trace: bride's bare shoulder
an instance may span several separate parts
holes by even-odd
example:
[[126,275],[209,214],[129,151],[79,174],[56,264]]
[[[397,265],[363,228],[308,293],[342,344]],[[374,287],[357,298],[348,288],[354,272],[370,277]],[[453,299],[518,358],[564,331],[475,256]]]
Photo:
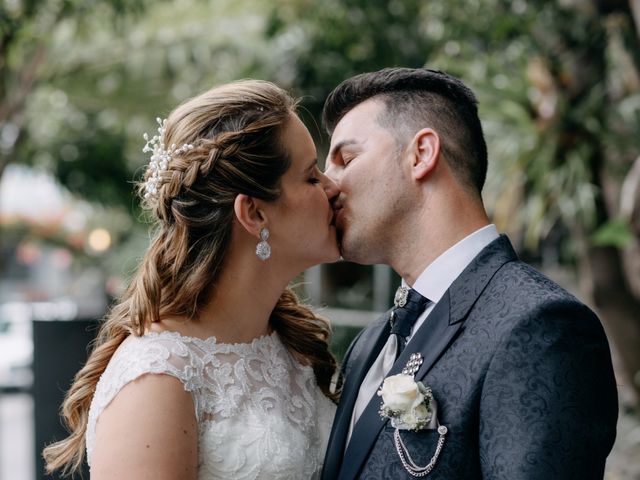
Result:
[[91,479],[96,480],[116,478],[129,479],[152,478],[161,480],[178,479],[195,479],[197,474],[198,429],[191,394],[185,390],[181,381],[173,376],[162,374],[144,374],[126,385],[103,411],[96,425],[96,435],[91,464]]

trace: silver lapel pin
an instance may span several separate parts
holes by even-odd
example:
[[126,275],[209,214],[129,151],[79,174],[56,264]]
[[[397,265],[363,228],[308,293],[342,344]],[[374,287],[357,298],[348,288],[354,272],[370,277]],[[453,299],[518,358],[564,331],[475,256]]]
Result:
[[405,375],[409,375],[414,376],[419,369],[423,362],[423,356],[419,353],[412,353],[410,356],[408,361],[401,373]]

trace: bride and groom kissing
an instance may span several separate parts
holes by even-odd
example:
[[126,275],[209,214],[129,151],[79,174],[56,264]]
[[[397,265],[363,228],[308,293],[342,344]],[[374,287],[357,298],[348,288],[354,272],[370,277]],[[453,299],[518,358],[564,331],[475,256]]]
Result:
[[[75,471],[87,456],[92,478],[217,479],[370,479],[427,477],[441,479],[543,479],[602,478],[606,459],[615,439],[617,396],[607,339],[596,315],[549,279],[518,259],[510,243],[489,220],[481,198],[487,167],[487,151],[474,95],[459,79],[437,70],[392,68],[348,78],[330,94],[323,109],[323,123],[332,138],[324,173],[318,169],[314,142],[295,112],[298,101],[270,82],[247,80],[216,87],[176,107],[144,148],[152,156],[140,191],[144,204],[157,220],[156,232],[128,289],[106,317],[91,356],[76,377],[62,408],[71,436],[44,449],[48,470]],[[363,330],[352,343],[339,369],[328,348],[330,324],[301,302],[287,286],[291,279],[312,265],[341,258],[356,263],[389,265],[403,278],[390,311]]]

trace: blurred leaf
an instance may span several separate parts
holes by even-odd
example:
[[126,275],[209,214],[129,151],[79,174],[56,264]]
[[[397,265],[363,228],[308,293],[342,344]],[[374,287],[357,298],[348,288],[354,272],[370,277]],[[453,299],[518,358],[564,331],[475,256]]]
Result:
[[133,175],[127,166],[124,153],[125,143],[125,135],[121,132],[115,132],[99,128],[90,119],[88,127],[91,134],[86,134],[77,138],[65,139],[56,145],[54,160],[54,172],[59,181],[73,193],[90,201],[111,205],[120,205],[130,210],[134,194]]
[[592,244],[596,246],[612,246],[622,248],[629,246],[632,242],[634,238],[629,224],[625,219],[613,219],[598,228],[591,237]]
[[484,195],[488,208],[512,236],[524,239],[532,249],[554,242],[557,250],[573,251],[574,236],[553,235],[557,231],[583,232],[587,237],[608,218],[602,204],[603,176],[620,182],[638,155],[640,123],[637,39],[631,18],[623,10],[609,16],[584,6],[584,2],[550,2],[546,0],[391,0],[383,3],[364,0],[276,0],[267,3],[250,0],[179,0],[163,2],[113,0],[87,4],[76,0],[47,0],[22,12],[19,1],[0,6],[0,28],[18,28],[18,20],[27,22],[7,55],[9,74],[0,81],[0,90],[13,92],[22,84],[18,73],[34,57],[38,38],[46,40],[47,53],[21,113],[0,137],[0,142],[16,137],[23,147],[11,149],[11,161],[37,164],[57,173],[69,188],[92,199],[129,206],[133,200],[130,181],[147,160],[140,152],[142,132],[153,130],[155,116],[164,116],[176,103],[216,84],[243,77],[271,79],[301,96],[322,159],[328,138],[315,127],[328,92],[349,75],[390,66],[430,67],[443,69],[462,78],[477,94],[490,154],[490,168]]

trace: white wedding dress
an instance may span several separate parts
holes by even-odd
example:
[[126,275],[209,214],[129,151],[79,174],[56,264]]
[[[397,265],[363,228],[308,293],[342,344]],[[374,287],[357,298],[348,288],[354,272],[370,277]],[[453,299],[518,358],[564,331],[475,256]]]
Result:
[[147,373],[168,374],[179,379],[192,397],[199,430],[199,453],[198,480],[224,479],[229,480],[285,479],[303,480],[319,478],[335,408],[334,404],[322,394],[316,383],[312,368],[298,363],[290,354],[276,333],[259,338],[248,344],[221,344],[213,338],[205,340],[183,336],[175,332],[163,332],[128,338],[115,353],[97,385],[90,409],[86,436],[87,458],[90,466],[97,420],[104,409],[127,383]]

